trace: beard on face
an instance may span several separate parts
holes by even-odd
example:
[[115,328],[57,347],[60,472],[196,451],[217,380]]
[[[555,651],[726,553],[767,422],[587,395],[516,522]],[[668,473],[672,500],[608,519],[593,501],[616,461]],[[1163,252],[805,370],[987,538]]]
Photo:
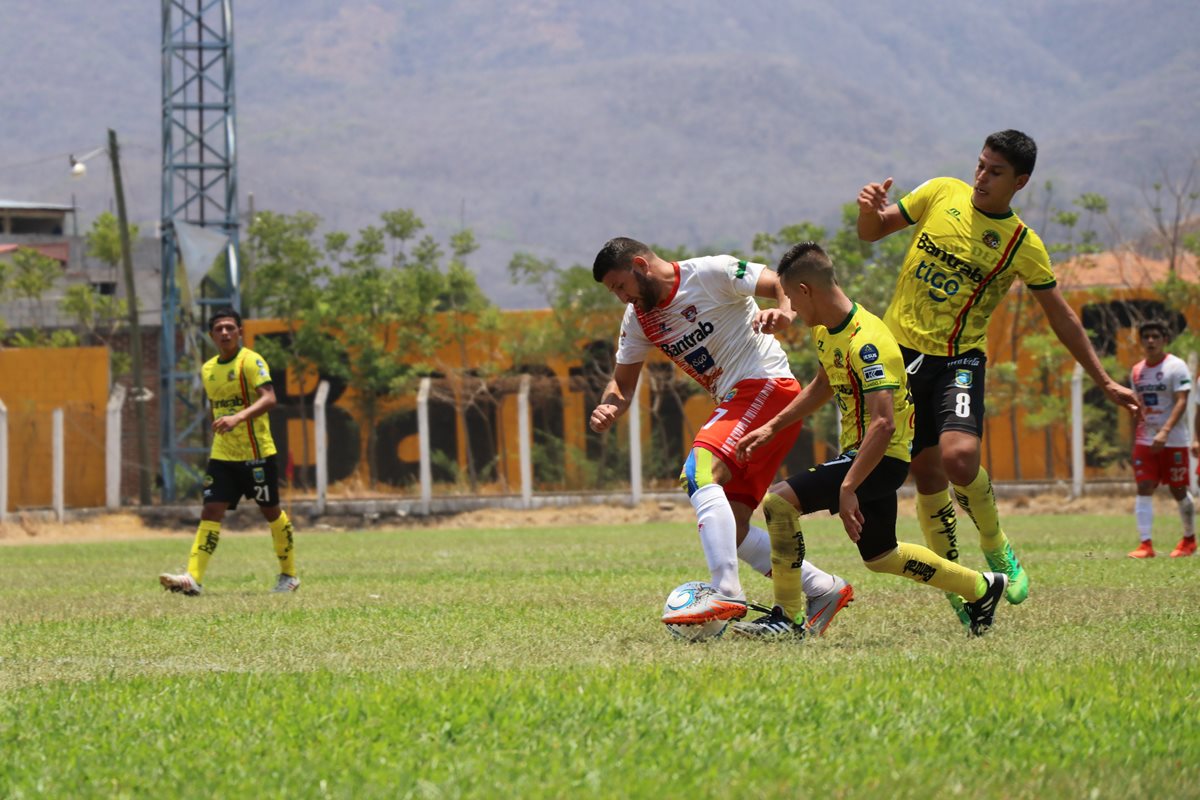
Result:
[[644,313],[652,311],[661,299],[661,293],[656,283],[648,276],[644,275],[635,269],[633,275],[638,286],[640,295],[635,302],[639,309]]

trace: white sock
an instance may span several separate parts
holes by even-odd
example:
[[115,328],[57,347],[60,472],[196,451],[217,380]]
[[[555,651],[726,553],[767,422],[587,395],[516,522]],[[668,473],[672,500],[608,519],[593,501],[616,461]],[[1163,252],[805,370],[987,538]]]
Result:
[[737,556],[749,565],[756,571],[769,578],[772,570],[771,559],[771,550],[769,533],[764,529],[751,525],[743,541],[737,548]]
[[820,569],[806,558],[803,563],[801,571],[803,588],[806,597],[816,597],[833,590],[835,583],[835,576]]
[[1195,507],[1189,491],[1178,503],[1179,512],[1185,537],[1194,537],[1195,533],[1194,521],[1195,519]]
[[1153,500],[1152,496],[1137,495],[1135,499],[1135,517],[1138,534],[1141,541],[1147,541],[1151,540],[1151,533],[1153,517]]
[[708,484],[695,491],[690,499],[697,516],[700,539],[711,575],[712,584],[718,592],[733,597],[742,597],[743,593],[738,572],[736,534],[736,521],[730,504],[720,484]]

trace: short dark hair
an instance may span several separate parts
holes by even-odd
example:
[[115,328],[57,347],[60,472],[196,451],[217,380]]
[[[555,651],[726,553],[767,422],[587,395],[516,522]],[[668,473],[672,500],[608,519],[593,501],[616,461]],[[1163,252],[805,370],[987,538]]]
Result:
[[782,256],[776,271],[780,279],[798,280],[827,288],[837,284],[834,268],[830,258],[818,243],[811,241],[806,241],[794,245]]
[[1165,339],[1172,338],[1166,323],[1159,320],[1147,320],[1138,325],[1137,330],[1139,338],[1143,336],[1149,331],[1158,331],[1161,336]]
[[1012,129],[994,132],[985,139],[984,147],[1001,155],[1012,165],[1017,176],[1026,175],[1032,175],[1037,157],[1037,146],[1033,139],[1023,132]]
[[239,313],[235,309],[230,306],[223,306],[215,309],[211,314],[209,320],[209,330],[212,331],[218,319],[227,318],[232,318],[235,322],[238,328],[242,328],[242,319]]
[[631,268],[633,258],[637,256],[648,256],[654,254],[649,246],[637,240],[626,237],[617,237],[609,240],[600,250],[595,259],[593,269],[593,277],[596,282],[602,282],[605,275],[614,270],[627,270]]

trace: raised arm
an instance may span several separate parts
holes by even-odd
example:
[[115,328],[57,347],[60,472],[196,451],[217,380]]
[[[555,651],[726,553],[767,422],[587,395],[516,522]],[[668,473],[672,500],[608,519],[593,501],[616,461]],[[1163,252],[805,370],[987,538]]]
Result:
[[900,230],[909,225],[898,205],[894,203],[888,204],[888,193],[894,180],[890,177],[882,183],[869,183],[860,190],[857,199],[859,210],[857,225],[858,236],[862,240],[870,242],[876,241]]
[[796,316],[774,270],[768,268],[762,270],[755,288],[755,296],[775,300],[776,308],[761,309],[756,313],[753,323],[754,330],[767,334],[773,334],[786,328],[793,322]]

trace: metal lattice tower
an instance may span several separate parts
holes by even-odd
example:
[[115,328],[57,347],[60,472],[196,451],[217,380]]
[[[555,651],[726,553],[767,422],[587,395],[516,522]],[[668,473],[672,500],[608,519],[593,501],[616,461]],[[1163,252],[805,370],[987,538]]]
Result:
[[[164,500],[176,500],[178,467],[194,472],[206,455],[205,434],[208,418],[198,374],[205,315],[196,305],[229,305],[240,309],[238,286],[238,224],[232,0],[162,0],[162,326],[160,354],[160,445]],[[189,223],[229,237],[225,247],[226,283],[215,294],[187,305],[176,273],[181,257],[176,223]]]

